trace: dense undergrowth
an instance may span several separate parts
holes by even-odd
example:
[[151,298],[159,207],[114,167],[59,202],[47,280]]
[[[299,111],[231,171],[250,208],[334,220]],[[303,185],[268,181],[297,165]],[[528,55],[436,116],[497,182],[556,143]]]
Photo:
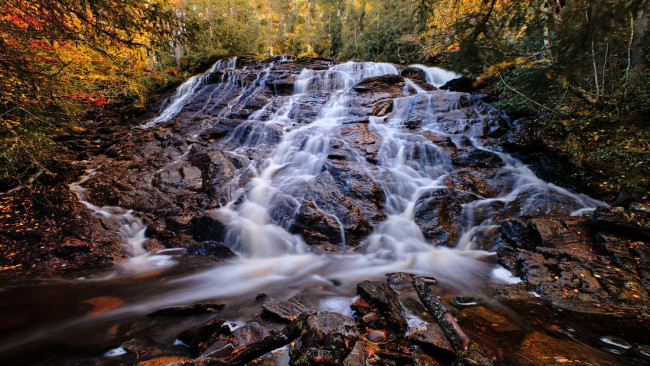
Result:
[[487,68],[481,79],[486,89],[500,96],[494,105],[505,111],[515,119],[526,118],[534,121],[544,128],[538,132],[546,136],[551,148],[560,152],[575,169],[570,179],[577,186],[599,195],[615,194],[623,192],[641,197],[647,196],[650,189],[650,92],[649,84],[650,76],[645,68],[632,75],[628,75],[629,81],[625,82],[625,69],[609,69],[607,75],[610,79],[602,82],[611,83],[598,99],[584,89],[570,84],[559,75],[553,73],[551,63],[547,60],[528,60],[500,67]]

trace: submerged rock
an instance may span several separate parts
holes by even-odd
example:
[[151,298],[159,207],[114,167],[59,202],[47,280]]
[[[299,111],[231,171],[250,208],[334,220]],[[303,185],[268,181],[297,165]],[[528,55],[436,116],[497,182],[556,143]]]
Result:
[[172,307],[160,309],[146,315],[149,317],[184,317],[217,313],[226,305],[218,303],[206,303],[204,304],[196,304],[191,306],[181,307]]

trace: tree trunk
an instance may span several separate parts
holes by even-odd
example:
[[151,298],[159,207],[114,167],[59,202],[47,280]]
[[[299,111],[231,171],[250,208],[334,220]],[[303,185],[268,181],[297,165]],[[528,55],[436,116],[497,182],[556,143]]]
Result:
[[630,60],[631,67],[634,68],[641,66],[645,61],[645,55],[643,47],[647,42],[647,34],[649,26],[650,26],[648,16],[648,7],[650,6],[646,1],[646,4],[641,6],[637,11],[634,20],[633,31],[634,37],[632,41]]

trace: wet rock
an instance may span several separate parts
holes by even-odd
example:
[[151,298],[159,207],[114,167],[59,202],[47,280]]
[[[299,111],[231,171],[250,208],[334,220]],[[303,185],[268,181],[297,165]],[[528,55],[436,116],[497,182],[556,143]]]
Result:
[[218,335],[215,341],[203,352],[199,358],[203,359],[206,358],[220,358],[229,356],[235,349],[232,344],[230,338],[224,335]]
[[144,360],[161,355],[162,351],[159,345],[152,342],[138,339],[132,339],[121,344],[121,347],[128,352],[133,354],[139,359]]
[[426,353],[423,349],[420,348],[413,350],[411,355],[414,366],[440,366],[445,365],[445,363],[437,360],[431,356]]
[[389,113],[392,112],[394,104],[392,100],[388,100],[390,101],[385,101],[376,103],[373,108],[372,115],[375,116],[381,117],[385,116]]
[[389,333],[385,331],[381,330],[369,330],[367,336],[366,334],[366,338],[371,342],[376,343],[383,343],[388,341],[389,339]]
[[270,298],[261,306],[265,311],[278,317],[282,319],[290,321],[294,319],[307,310],[304,306],[299,299],[294,297],[286,301],[280,301]]
[[343,366],[363,366],[367,365],[366,360],[366,351],[363,345],[363,341],[356,341],[355,345],[343,362]]
[[[504,246],[497,251],[501,261],[523,279],[525,283],[505,286],[503,290],[497,290],[501,295],[507,298],[510,293],[518,294],[521,290],[509,291],[514,287],[527,286],[528,292],[534,292],[557,307],[583,313],[594,314],[606,314],[614,311],[620,314],[628,314],[648,311],[647,301],[648,295],[642,282],[637,274],[628,272],[609,264],[601,262],[601,258],[583,250],[549,248],[539,247],[536,253],[523,250],[509,250]],[[508,260],[501,260],[501,258],[511,258]]]
[[160,309],[146,315],[149,317],[184,317],[202,315],[209,314],[213,314],[218,312],[222,310],[225,305],[218,303],[207,303],[203,304],[196,304],[191,306],[179,307],[172,307]]
[[294,221],[300,208],[300,204],[297,199],[286,194],[278,193],[272,200],[269,211],[269,215],[275,224],[282,227],[287,227],[288,223]]
[[198,325],[192,328],[185,330],[175,337],[189,347],[195,355],[201,354],[215,341],[219,334],[227,334],[231,329],[226,325],[224,325],[225,321],[224,319],[215,319],[206,323]]
[[600,233],[596,233],[594,237],[595,241],[596,247],[600,252],[608,256],[617,267],[625,269],[631,272],[644,271],[647,266],[647,260],[643,258],[634,250],[639,244],[643,245],[643,243],[639,243],[633,240],[610,234]]
[[499,156],[494,153],[488,151],[477,149],[457,149],[452,154],[452,161],[454,165],[463,167],[484,168],[496,168],[504,166],[504,163]]
[[637,348],[638,352],[643,355],[647,357],[650,357],[650,346],[648,345],[639,345]]
[[363,315],[367,314],[372,311],[372,305],[362,297],[359,297],[358,299],[353,302],[350,306],[350,308],[359,314]]
[[258,341],[262,339],[270,334],[268,330],[256,322],[252,322],[247,324],[232,331],[231,337],[232,339],[232,345],[236,348],[250,344]]
[[228,247],[218,242],[214,241],[205,241],[200,243],[191,244],[187,246],[186,251],[187,255],[199,256],[203,256],[212,258],[216,260],[220,260],[236,256],[236,254]]
[[591,239],[588,234],[588,220],[583,218],[575,217],[560,217],[550,218],[539,218],[525,219],[521,218],[509,219],[505,221],[501,224],[501,237],[503,241],[515,247],[531,250],[540,247],[547,247],[589,252]]
[[454,246],[458,240],[462,226],[462,205],[476,199],[477,197],[467,192],[444,188],[435,190],[424,194],[417,201],[415,207],[415,221],[421,229],[426,238],[430,239],[437,245],[441,245]]
[[463,308],[481,305],[484,303],[483,299],[476,297],[457,296],[452,299],[452,304],[457,307],[459,308]]
[[61,167],[67,170],[49,181],[39,183],[7,194],[0,195],[3,214],[0,219],[0,268],[5,268],[5,274],[18,270],[27,271],[34,268],[41,277],[41,269],[100,267],[108,267],[124,256],[119,233],[104,225],[102,221],[77,200],[68,188],[67,183],[77,180],[77,174],[81,175],[84,171]]
[[429,323],[418,328],[410,327],[406,335],[407,338],[421,345],[434,354],[447,357],[453,357],[455,354],[454,350],[440,327],[434,323]]
[[379,315],[376,315],[378,314],[374,312],[370,312],[365,314],[364,314],[361,320],[366,324],[372,326],[377,323],[380,319]]
[[567,339],[558,339],[540,332],[534,332],[526,337],[522,343],[518,352],[513,355],[518,364],[524,364],[547,365],[552,364],[575,365],[580,365],[601,364],[595,353],[586,347]]
[[291,230],[294,233],[301,233],[306,243],[312,245],[326,245],[330,244],[339,245],[343,245],[341,228],[335,217],[326,214],[318,210],[313,202],[309,202],[301,206],[294,220]]
[[608,230],[629,237],[650,240],[650,205],[638,203],[636,204],[631,204],[629,208],[617,207],[598,207],[594,213],[594,225],[601,230]]
[[474,306],[464,308],[457,314],[457,318],[460,324],[468,329],[476,329],[485,332],[495,333],[512,332],[520,331],[521,327],[517,324],[511,321],[510,321],[496,310],[485,306]]
[[480,90],[480,87],[476,85],[477,81],[474,77],[463,76],[462,77],[451,80],[441,87],[439,89],[457,92],[471,93]]
[[607,336],[600,338],[602,339],[599,340],[605,344],[619,348],[624,350],[631,349],[632,345],[626,341],[626,340],[619,337],[613,336],[609,335],[611,336]]
[[186,357],[174,356],[164,356],[160,357],[153,358],[149,360],[138,362],[135,366],[161,366],[172,365],[180,363],[186,361],[190,361]]
[[[383,202],[383,196],[382,192],[369,176],[360,169],[356,169],[351,163],[339,164],[327,162],[321,173],[312,182],[296,186],[294,194],[304,197],[304,201],[311,201],[324,213],[339,220],[344,229],[346,245],[355,246],[372,231],[372,223],[376,222],[384,216],[381,210]],[[329,224],[326,228],[332,227]]]
[[414,275],[413,283],[421,302],[427,310],[435,319],[438,325],[451,345],[454,351],[459,355],[467,350],[471,343],[471,341],[442,302],[440,298],[433,293],[429,284],[420,277]]
[[384,282],[374,281],[363,281],[357,285],[357,293],[369,303],[380,311],[382,316],[386,320],[386,324],[393,330],[399,333],[404,333],[408,328],[406,319],[403,314],[403,311],[398,299],[397,295],[393,289]]
[[216,126],[214,127],[210,127],[203,130],[199,133],[199,138],[207,140],[216,140],[221,138],[225,136],[229,131],[228,129],[220,126]]
[[240,124],[231,132],[228,135],[223,142],[225,148],[232,150],[243,147],[256,147],[260,145],[273,145],[278,143],[281,139],[283,134],[282,127],[276,124],[254,122],[245,122]]
[[342,364],[356,343],[358,335],[355,321],[350,318],[337,313],[327,312],[320,312],[306,320],[308,329],[290,350],[291,366],[303,365],[305,366],[314,365],[329,365]]
[[[409,273],[401,272],[389,274],[387,276],[387,281],[390,286],[398,289],[399,290],[409,290],[413,289],[412,284],[413,279],[413,275]],[[435,279],[432,280],[435,281]]]
[[[361,153],[366,159],[368,161],[375,164],[377,160],[376,156],[382,141],[380,137],[376,135],[369,129],[369,125],[366,123],[357,123],[353,124],[347,125],[341,129],[341,135],[350,147]],[[356,156],[346,156],[344,160],[355,161]]]
[[189,230],[192,234],[195,241],[201,242],[210,241],[223,242],[227,231],[226,226],[218,219],[206,215],[204,216],[194,218],[189,221]]
[[508,189],[509,185],[507,181],[496,181],[493,175],[477,168],[461,168],[453,171],[445,180],[443,184],[448,187],[458,190],[470,192],[485,198],[492,198],[497,196],[501,193],[502,189]]
[[387,94],[387,96],[397,96],[401,94],[405,84],[403,76],[395,75],[385,75],[381,76],[367,78],[362,81],[353,87],[352,89],[360,93],[372,93]]
[[436,90],[436,88],[428,84],[425,72],[422,69],[414,67],[407,67],[401,72],[401,76],[402,76],[411,80],[417,83],[418,85],[426,90]]
[[543,244],[540,233],[536,229],[533,224],[522,219],[514,218],[516,219],[509,219],[501,223],[500,234],[504,241],[513,247],[527,249],[533,249]]
[[526,119],[521,119],[513,121],[511,127],[506,134],[501,137],[499,141],[501,145],[514,150],[529,149],[531,150],[544,148],[544,140],[539,132],[543,126],[536,124],[537,123]]

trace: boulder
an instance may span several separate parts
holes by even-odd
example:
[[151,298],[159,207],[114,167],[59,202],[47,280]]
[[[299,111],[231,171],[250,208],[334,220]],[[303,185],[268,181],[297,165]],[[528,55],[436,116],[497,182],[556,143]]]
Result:
[[421,229],[426,238],[430,239],[437,245],[453,246],[457,243],[462,227],[462,214],[463,210],[462,205],[478,198],[474,195],[467,192],[444,188],[434,190],[426,193],[421,196],[416,203],[415,208],[415,221]]
[[444,84],[440,89],[445,90],[456,92],[472,93],[480,90],[480,86],[476,85],[477,81],[474,77],[463,76],[462,77],[451,80]]
[[378,309],[385,321],[387,326],[392,330],[398,333],[404,333],[408,328],[406,319],[403,314],[403,310],[399,302],[396,292],[388,285],[384,282],[374,281],[363,281],[357,285],[357,293],[365,300],[374,307]]
[[502,167],[505,165],[501,158],[497,154],[484,150],[471,148],[467,149],[457,149],[451,154],[452,158],[452,163],[457,166],[463,167],[480,168],[497,168]]
[[320,312],[307,319],[307,330],[290,350],[290,362],[291,366],[332,365],[342,364],[355,345],[358,337],[357,328],[356,324],[353,319],[337,313],[327,312]]
[[287,321],[291,321],[307,310],[303,304],[301,303],[300,299],[296,297],[293,297],[286,301],[279,301],[272,298],[267,299],[265,303],[261,306],[265,311],[279,318]]
[[606,230],[633,238],[638,238],[644,240],[650,240],[650,204],[639,203],[635,203],[626,208],[622,207],[598,207],[594,213],[594,225],[600,230]]
[[225,321],[224,319],[215,319],[206,323],[198,325],[180,333],[175,337],[189,347],[195,355],[203,353],[216,339],[219,334],[226,334],[231,331],[227,325],[224,325]]

